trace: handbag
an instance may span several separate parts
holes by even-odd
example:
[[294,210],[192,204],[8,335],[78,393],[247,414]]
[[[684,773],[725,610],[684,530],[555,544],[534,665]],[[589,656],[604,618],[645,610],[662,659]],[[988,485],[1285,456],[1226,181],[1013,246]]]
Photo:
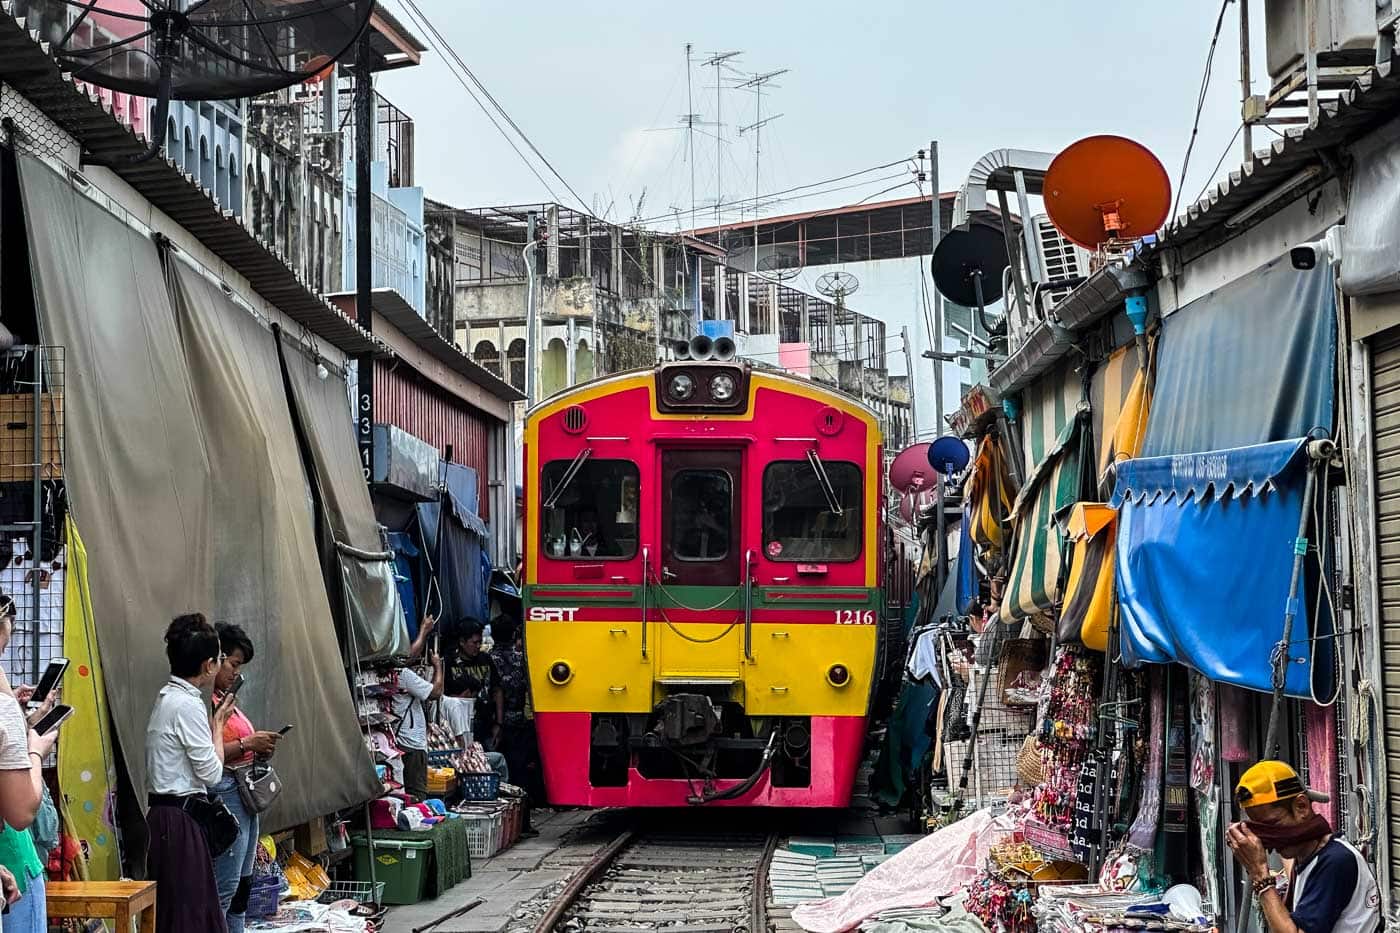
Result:
[[248,765],[232,769],[240,798],[244,806],[250,813],[259,814],[267,810],[279,796],[282,790],[282,786],[274,768],[269,763],[262,761],[255,761]]
[[223,801],[211,794],[187,796],[182,808],[198,824],[205,834],[211,857],[217,858],[233,846],[240,832],[240,826],[236,817]]

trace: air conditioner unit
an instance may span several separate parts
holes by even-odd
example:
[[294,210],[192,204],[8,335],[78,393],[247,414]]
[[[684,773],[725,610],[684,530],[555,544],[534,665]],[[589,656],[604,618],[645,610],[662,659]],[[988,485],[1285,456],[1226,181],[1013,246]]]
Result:
[[1076,282],[1090,274],[1091,253],[1070,241],[1054,226],[1046,215],[1037,215],[1034,219],[1040,266],[1041,308],[1046,311],[1071,290]]
[[1381,6],[1374,0],[1314,0],[1315,23],[1310,26],[1306,16],[1306,4],[1301,0],[1266,0],[1264,7],[1267,67],[1271,79],[1276,83],[1295,70],[1304,67],[1310,30],[1314,32],[1320,59],[1350,56],[1363,65],[1372,57],[1377,37],[1377,11]]

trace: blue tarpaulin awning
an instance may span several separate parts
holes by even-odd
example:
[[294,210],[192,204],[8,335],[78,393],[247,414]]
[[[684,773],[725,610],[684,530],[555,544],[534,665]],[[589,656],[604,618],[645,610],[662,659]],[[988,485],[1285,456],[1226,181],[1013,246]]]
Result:
[[[1272,690],[1272,657],[1283,634],[1308,464],[1304,438],[1233,449],[1126,461],[1118,466],[1112,505],[1119,509],[1115,583],[1120,601],[1122,653],[1125,664],[1181,662],[1214,680],[1260,691]],[[1299,592],[1284,690],[1291,696],[1330,695],[1333,675],[1330,618],[1313,618],[1304,586]]]

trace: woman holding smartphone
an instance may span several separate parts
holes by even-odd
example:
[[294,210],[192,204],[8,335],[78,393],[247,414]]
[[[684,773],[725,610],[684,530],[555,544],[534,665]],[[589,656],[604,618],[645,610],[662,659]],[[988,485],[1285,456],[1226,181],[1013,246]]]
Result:
[[[239,833],[233,846],[214,860],[215,878],[229,933],[243,933],[259,836],[259,815],[248,811],[239,794],[235,769],[252,763],[255,758],[268,758],[274,754],[280,734],[256,730],[244,712],[236,706],[223,728],[221,740],[225,765],[222,778],[211,790],[219,796],[239,821]],[[239,625],[221,622],[216,626],[224,659],[215,680],[214,701],[218,703],[231,694],[236,705],[237,692],[242,683],[242,668],[254,658],[254,648],[250,638]]]
[[[39,736],[32,729],[4,674],[0,670],[0,817],[5,823],[0,832],[0,865],[12,876],[19,899],[10,902],[8,921],[10,933],[47,933],[47,924],[44,869],[33,840],[27,829],[33,821],[43,799],[42,763],[57,740],[57,728]],[[15,603],[0,591],[0,655],[6,650],[12,635],[15,618]],[[53,699],[52,693],[47,704],[30,715],[35,722],[46,712]]]

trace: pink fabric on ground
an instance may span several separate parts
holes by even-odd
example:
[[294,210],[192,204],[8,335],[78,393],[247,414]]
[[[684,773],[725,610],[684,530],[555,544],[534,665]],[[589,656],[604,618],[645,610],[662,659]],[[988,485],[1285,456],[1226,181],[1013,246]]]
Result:
[[861,922],[887,910],[928,906],[940,899],[962,890],[979,875],[992,846],[1015,831],[1024,818],[1010,813],[993,819],[988,810],[979,810],[952,825],[925,837],[876,867],[852,888],[840,896],[796,907],[792,913],[793,920],[810,933],[841,933],[855,929]]

